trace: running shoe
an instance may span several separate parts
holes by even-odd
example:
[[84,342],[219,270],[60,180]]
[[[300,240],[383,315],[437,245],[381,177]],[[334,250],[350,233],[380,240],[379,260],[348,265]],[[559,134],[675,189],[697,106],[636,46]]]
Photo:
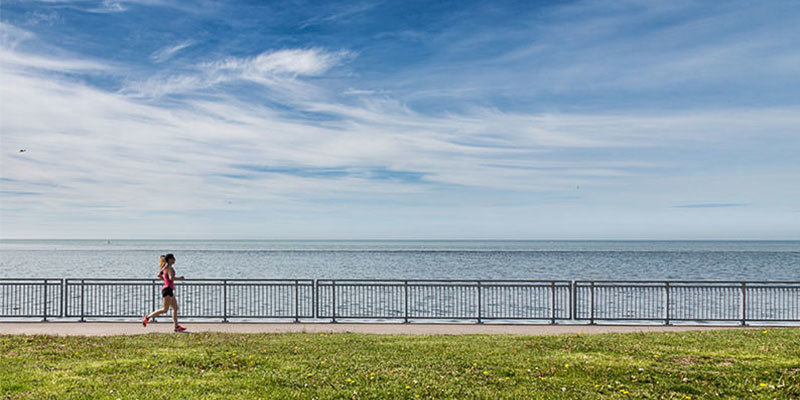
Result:
[[143,327],[147,327],[147,325],[149,321],[146,314],[145,314],[142,319],[142,321]]
[[183,332],[187,329],[179,325],[174,328],[175,333],[176,332]]

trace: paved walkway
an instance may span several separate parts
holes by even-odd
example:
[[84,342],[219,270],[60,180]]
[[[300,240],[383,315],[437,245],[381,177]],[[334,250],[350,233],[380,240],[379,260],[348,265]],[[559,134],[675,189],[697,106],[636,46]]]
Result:
[[[652,332],[730,329],[763,329],[731,326],[669,326],[647,325],[512,325],[490,324],[448,324],[444,323],[430,324],[415,323],[409,324],[382,323],[212,323],[188,322],[183,325],[191,332],[260,333],[306,332],[321,333],[348,333],[434,335],[473,334],[510,334],[533,335],[574,334],[592,334],[618,332]],[[117,322],[2,322],[0,325],[0,334],[35,334],[77,336],[133,335],[158,332],[165,333],[172,332],[171,322],[151,323],[146,329],[139,323]]]

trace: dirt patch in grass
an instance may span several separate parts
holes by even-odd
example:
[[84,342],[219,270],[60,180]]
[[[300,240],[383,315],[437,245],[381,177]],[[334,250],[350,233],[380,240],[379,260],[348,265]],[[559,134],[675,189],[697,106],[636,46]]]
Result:
[[686,355],[681,356],[670,360],[674,363],[683,366],[688,366],[701,364],[708,365],[710,364],[715,366],[728,367],[739,361],[735,358],[731,357],[718,357],[706,356]]

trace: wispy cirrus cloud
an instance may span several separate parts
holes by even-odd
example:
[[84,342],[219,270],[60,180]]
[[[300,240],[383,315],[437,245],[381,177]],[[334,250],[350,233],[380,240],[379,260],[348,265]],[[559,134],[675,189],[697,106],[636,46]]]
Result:
[[31,39],[36,36],[31,32],[11,24],[0,21],[0,43],[3,49],[13,49],[20,43]]
[[20,50],[16,48],[30,41],[36,40],[36,36],[31,31],[0,21],[0,60],[2,60],[2,69],[15,71],[19,73],[24,73],[38,71],[46,71],[59,74],[68,73],[102,71],[108,71],[113,68],[107,63],[86,59],[60,50],[58,56]]
[[127,7],[124,6],[122,1],[110,0],[102,0],[98,6],[89,9],[86,11],[97,13],[114,13],[127,11]]
[[299,29],[305,29],[311,26],[335,22],[340,22],[354,16],[365,12],[375,7],[381,3],[373,0],[373,2],[366,2],[359,4],[342,7],[338,5],[334,5],[338,10],[325,14],[312,17],[303,21],[299,25]]
[[[243,237],[292,235],[327,224],[333,238],[382,231],[385,237],[412,237],[416,233],[510,232],[504,237],[546,237],[551,232],[638,237],[654,228],[681,234],[702,223],[727,235],[741,220],[777,237],[796,231],[797,165],[792,149],[797,148],[800,106],[792,96],[797,79],[789,75],[800,59],[785,39],[792,32],[786,17],[769,26],[750,24],[744,14],[756,7],[737,2],[728,9],[679,3],[644,6],[635,2],[581,2],[544,6],[530,4],[510,12],[502,4],[486,3],[411,9],[387,3],[363,8],[314,10],[300,5],[290,10],[242,3],[200,15],[155,2],[119,2],[126,12],[90,15],[86,11],[102,2],[57,3],[70,16],[53,25],[32,23],[26,15],[1,23],[3,64],[0,70],[3,148],[0,156],[3,224],[17,232],[94,232],[118,228],[133,237],[169,221],[174,235],[205,233]],[[714,208],[725,209],[726,219],[713,219]]]
[[346,50],[330,51],[319,48],[286,49],[267,51],[251,57],[229,57],[219,60],[204,62],[178,73],[164,73],[143,81],[132,80],[122,89],[123,93],[144,97],[157,97],[172,94],[179,94],[206,89],[230,82],[244,81],[266,86],[278,91],[290,94],[313,90],[310,86],[303,83],[298,78],[319,76],[347,59],[355,57],[354,53]]
[[[323,113],[336,118],[318,121],[296,119],[292,113],[222,97],[203,100],[185,99],[165,107],[141,102],[139,98],[101,90],[42,72],[35,74],[5,70],[3,102],[9,116],[4,122],[4,139],[11,147],[28,148],[29,153],[4,158],[4,172],[17,192],[26,192],[29,184],[53,184],[69,182],[70,189],[54,188],[47,202],[73,201],[89,192],[106,199],[112,196],[101,187],[115,187],[114,201],[128,208],[143,201],[132,193],[157,191],[163,181],[180,182],[181,193],[203,193],[203,199],[192,207],[213,207],[228,198],[253,201],[259,198],[303,198],[325,187],[325,193],[393,193],[400,190],[425,193],[440,185],[519,191],[555,191],[587,182],[600,186],[612,184],[622,177],[634,177],[675,165],[672,160],[637,157],[639,151],[682,143],[722,143],[767,128],[776,135],[787,134],[800,123],[797,110],[740,110],[734,118],[728,113],[673,113],[650,116],[571,114],[519,114],[477,108],[468,114],[425,115],[392,100],[373,100],[351,104],[298,100],[291,105],[304,113]],[[268,74],[299,76],[321,74],[333,65],[335,61],[322,62],[301,52],[307,63],[287,66],[284,53],[268,52],[262,57],[232,59],[214,66],[235,75]],[[180,195],[162,196],[144,208],[175,209],[183,206]],[[61,63],[39,63],[55,72]],[[236,183],[245,175],[250,182],[246,187]],[[585,152],[600,154],[590,158],[580,155]]]
[[86,11],[91,13],[102,14],[127,12],[130,8],[129,5],[169,7],[184,7],[185,5],[174,2],[162,0],[28,0],[32,3],[42,3],[59,7],[70,7]]
[[309,49],[287,49],[265,52],[253,57],[230,57],[223,60],[201,64],[200,68],[209,71],[213,74],[229,74],[234,78],[258,81],[278,76],[284,77],[315,76],[324,73],[344,59],[353,56],[352,52],[344,50],[332,52],[317,48]]
[[688,204],[673,206],[676,208],[721,208],[742,207],[749,206],[749,203],[696,203],[692,204]]
[[161,63],[169,59],[174,55],[180,51],[195,44],[195,40],[187,40],[180,43],[174,45],[166,46],[154,52],[150,57],[151,60],[156,63]]

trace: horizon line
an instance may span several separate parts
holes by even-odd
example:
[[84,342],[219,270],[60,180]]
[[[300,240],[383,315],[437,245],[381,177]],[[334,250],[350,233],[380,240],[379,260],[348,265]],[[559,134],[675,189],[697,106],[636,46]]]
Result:
[[471,242],[476,241],[493,242],[635,242],[639,241],[644,242],[757,242],[793,242],[800,241],[800,238],[764,239],[750,239],[746,238],[730,239],[691,239],[687,238],[657,239],[619,239],[522,239],[466,239],[462,238],[444,239],[361,239],[354,238],[342,239],[300,239],[296,238],[290,239],[246,238],[154,238],[73,238],[69,239],[61,238],[0,238],[3,241],[43,240],[60,241],[174,241],[245,241],[304,242],[387,242]]

